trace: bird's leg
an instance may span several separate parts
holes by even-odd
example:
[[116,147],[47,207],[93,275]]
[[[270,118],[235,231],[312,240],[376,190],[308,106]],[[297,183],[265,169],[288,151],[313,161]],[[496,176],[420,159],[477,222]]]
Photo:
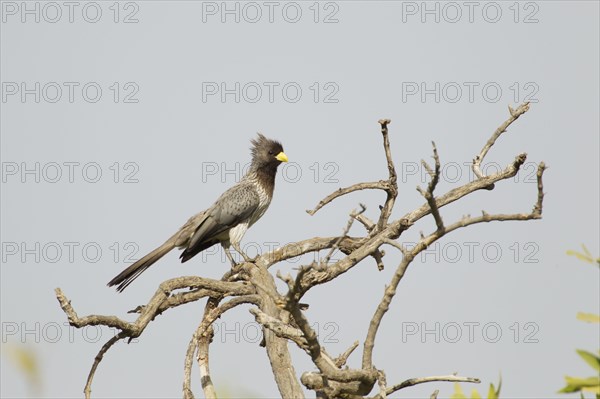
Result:
[[247,280],[245,279],[247,278],[240,273],[241,272],[242,272],[241,264],[236,263],[230,251],[230,243],[228,242],[222,245],[225,252],[227,256],[231,263],[231,281]]
[[237,266],[237,261],[236,263],[230,251],[229,245],[223,245],[223,248],[225,253],[231,264],[231,267],[234,268]]
[[238,253],[243,257],[245,262],[251,263],[254,262],[255,258],[251,258],[246,255],[241,249],[239,245],[239,243],[236,243],[232,242],[231,244]]

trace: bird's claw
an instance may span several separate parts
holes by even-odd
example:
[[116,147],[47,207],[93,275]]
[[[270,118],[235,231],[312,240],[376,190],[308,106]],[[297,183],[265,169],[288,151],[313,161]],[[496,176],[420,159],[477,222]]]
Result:
[[243,257],[245,262],[248,263],[254,263],[257,258],[258,257],[254,257],[252,258],[242,253],[242,257]]

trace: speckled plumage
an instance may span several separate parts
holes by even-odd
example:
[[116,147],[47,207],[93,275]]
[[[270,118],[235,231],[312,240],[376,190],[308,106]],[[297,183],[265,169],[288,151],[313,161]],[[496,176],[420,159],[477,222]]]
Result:
[[246,175],[235,185],[223,193],[211,207],[193,216],[171,237],[162,245],[141,259],[130,266],[108,283],[109,286],[117,285],[117,290],[122,291],[146,269],[171,250],[176,247],[184,249],[180,256],[182,262],[185,262],[200,252],[218,243],[223,246],[229,259],[234,263],[229,251],[230,244],[246,258],[245,254],[240,249],[239,244],[246,231],[250,227],[264,215],[272,199],[277,168],[281,162],[286,162],[287,158],[283,152],[283,147],[279,142],[268,139],[259,133],[257,138],[253,139],[251,148],[252,160],[250,167]]

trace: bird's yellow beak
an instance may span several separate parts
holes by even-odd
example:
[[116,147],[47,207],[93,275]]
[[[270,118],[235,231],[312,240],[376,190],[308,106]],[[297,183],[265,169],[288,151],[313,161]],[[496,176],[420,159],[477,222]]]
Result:
[[288,158],[284,152],[279,152],[281,153],[277,154],[275,158],[281,162],[288,162]]

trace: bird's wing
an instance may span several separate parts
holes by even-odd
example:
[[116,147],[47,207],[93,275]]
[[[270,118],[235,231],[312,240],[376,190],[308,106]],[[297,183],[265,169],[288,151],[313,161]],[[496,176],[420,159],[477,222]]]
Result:
[[212,207],[207,210],[201,223],[195,231],[187,246],[187,251],[194,252],[194,248],[201,245],[207,241],[214,241],[220,234],[241,223],[248,221],[259,206],[260,200],[255,188],[250,185],[241,184],[233,187],[226,191],[215,203]]

